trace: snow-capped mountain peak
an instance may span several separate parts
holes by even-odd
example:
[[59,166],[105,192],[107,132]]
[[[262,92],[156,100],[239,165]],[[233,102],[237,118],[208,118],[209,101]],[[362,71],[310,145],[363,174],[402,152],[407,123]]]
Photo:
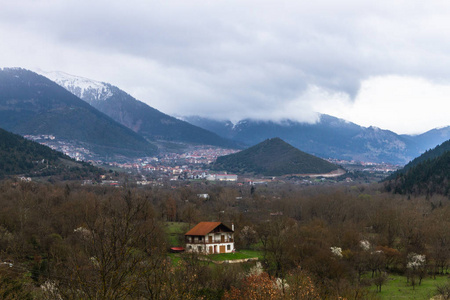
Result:
[[55,82],[69,91],[73,94],[89,103],[93,101],[104,101],[113,96],[110,86],[111,85],[101,82],[82,77],[72,75],[59,71],[46,72],[44,71],[39,71],[37,72]]

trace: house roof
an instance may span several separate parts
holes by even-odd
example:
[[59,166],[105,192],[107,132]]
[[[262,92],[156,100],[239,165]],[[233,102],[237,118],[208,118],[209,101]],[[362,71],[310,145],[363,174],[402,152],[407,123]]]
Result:
[[221,222],[200,222],[194,227],[185,234],[186,235],[204,236],[212,231],[217,227],[221,225],[222,225],[226,228],[232,231],[229,227],[225,225]]

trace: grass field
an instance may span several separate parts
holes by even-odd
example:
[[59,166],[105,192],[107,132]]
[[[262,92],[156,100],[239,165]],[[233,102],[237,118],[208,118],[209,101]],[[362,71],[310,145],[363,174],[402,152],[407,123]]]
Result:
[[188,230],[189,229],[189,225],[188,223],[180,222],[166,222],[165,225],[165,231],[167,235],[170,247],[171,246],[179,246],[182,244],[180,240]]
[[[414,289],[407,281],[406,276],[394,275],[389,275],[388,279],[385,285],[382,286],[382,292],[376,294],[381,300],[388,299],[412,299],[416,300],[429,299],[436,295],[436,286],[450,281],[449,276],[438,276],[434,279],[430,277],[423,279],[421,285],[416,285]],[[372,290],[376,290],[375,286],[373,286]]]
[[207,258],[211,260],[217,261],[230,260],[241,259],[256,258],[261,259],[262,257],[262,252],[253,250],[239,250],[241,251],[237,251],[234,253],[230,253],[216,254],[208,255]]

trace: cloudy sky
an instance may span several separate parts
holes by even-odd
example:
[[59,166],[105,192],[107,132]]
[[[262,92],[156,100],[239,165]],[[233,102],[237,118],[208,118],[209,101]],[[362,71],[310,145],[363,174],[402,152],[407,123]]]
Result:
[[0,67],[21,67],[34,70],[61,71],[114,84],[140,100],[166,113],[174,115],[199,115],[213,118],[237,120],[247,118],[279,120],[286,118],[315,123],[318,112],[340,117],[364,126],[371,125],[401,133],[420,133],[435,127],[450,125],[450,1],[386,0],[368,1],[354,0],[278,1],[212,0],[168,1],[134,0],[121,1],[91,0],[0,0]]

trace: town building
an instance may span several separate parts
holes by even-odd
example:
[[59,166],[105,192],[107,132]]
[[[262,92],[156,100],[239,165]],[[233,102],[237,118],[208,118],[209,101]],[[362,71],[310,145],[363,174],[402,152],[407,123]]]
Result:
[[212,181],[227,181],[236,182],[238,178],[238,175],[234,174],[211,174],[207,176],[206,179]]
[[231,181],[236,182],[238,177],[236,174],[216,174],[215,176],[217,181]]

